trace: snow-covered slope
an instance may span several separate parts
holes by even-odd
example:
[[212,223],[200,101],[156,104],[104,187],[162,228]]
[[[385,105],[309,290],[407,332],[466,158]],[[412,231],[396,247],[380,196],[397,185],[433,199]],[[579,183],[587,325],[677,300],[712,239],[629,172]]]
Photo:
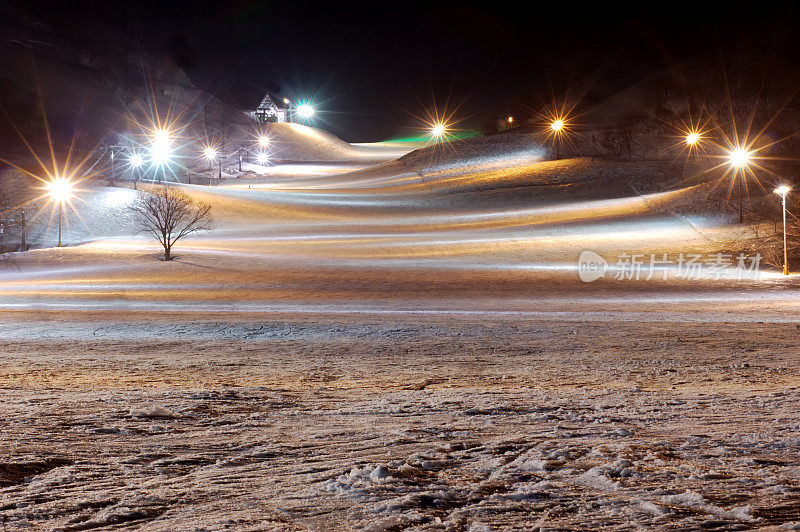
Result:
[[295,123],[274,123],[259,125],[253,123],[252,127],[266,133],[271,141],[272,159],[286,161],[323,161],[376,162],[394,159],[401,156],[418,147],[419,143],[390,143],[350,144],[330,133],[321,129]]

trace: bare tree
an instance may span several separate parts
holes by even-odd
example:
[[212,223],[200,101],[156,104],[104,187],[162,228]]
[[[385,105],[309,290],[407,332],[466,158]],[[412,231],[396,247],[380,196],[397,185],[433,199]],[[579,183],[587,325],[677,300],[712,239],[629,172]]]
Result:
[[617,159],[622,156],[624,144],[624,140],[622,135],[618,129],[608,129],[602,133],[599,139],[599,144],[604,148],[611,151]]
[[164,247],[164,261],[172,260],[171,250],[174,244],[180,239],[188,234],[213,228],[213,218],[211,214],[211,208],[209,204],[196,202],[182,190],[172,187],[162,186],[153,189],[143,198],[131,207],[136,221],[141,231],[154,237]]

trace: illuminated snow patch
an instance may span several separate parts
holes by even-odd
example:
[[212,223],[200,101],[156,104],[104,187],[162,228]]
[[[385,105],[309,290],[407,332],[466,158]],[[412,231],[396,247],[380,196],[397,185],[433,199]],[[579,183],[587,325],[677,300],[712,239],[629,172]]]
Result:
[[106,191],[99,196],[98,200],[102,205],[113,208],[126,207],[133,203],[137,197],[137,192],[126,188],[114,188]]

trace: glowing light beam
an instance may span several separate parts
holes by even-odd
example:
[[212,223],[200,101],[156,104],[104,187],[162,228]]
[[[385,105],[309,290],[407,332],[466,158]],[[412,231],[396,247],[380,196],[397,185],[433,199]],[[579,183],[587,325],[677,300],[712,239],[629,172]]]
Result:
[[737,147],[728,151],[727,157],[730,165],[735,168],[740,169],[748,167],[751,161],[752,154],[744,149],[739,147]]
[[446,134],[447,130],[446,126],[442,123],[435,123],[431,129],[430,135],[436,138],[440,138]]
[[307,120],[314,116],[315,110],[311,105],[306,103],[307,104],[301,104],[297,109],[297,114],[302,118]]
[[62,203],[70,199],[73,193],[73,184],[68,179],[61,177],[56,177],[48,182],[45,186],[49,195],[54,202],[58,203]]

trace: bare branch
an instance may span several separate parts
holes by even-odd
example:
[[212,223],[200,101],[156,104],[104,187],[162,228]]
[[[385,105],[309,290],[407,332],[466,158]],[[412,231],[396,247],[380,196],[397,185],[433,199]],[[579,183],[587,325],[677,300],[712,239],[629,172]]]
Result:
[[209,204],[195,202],[190,196],[180,189],[163,186],[154,189],[132,206],[131,210],[141,232],[152,235],[164,248],[165,260],[172,260],[171,252],[172,246],[180,239],[189,234],[212,229],[214,225],[214,221]]

